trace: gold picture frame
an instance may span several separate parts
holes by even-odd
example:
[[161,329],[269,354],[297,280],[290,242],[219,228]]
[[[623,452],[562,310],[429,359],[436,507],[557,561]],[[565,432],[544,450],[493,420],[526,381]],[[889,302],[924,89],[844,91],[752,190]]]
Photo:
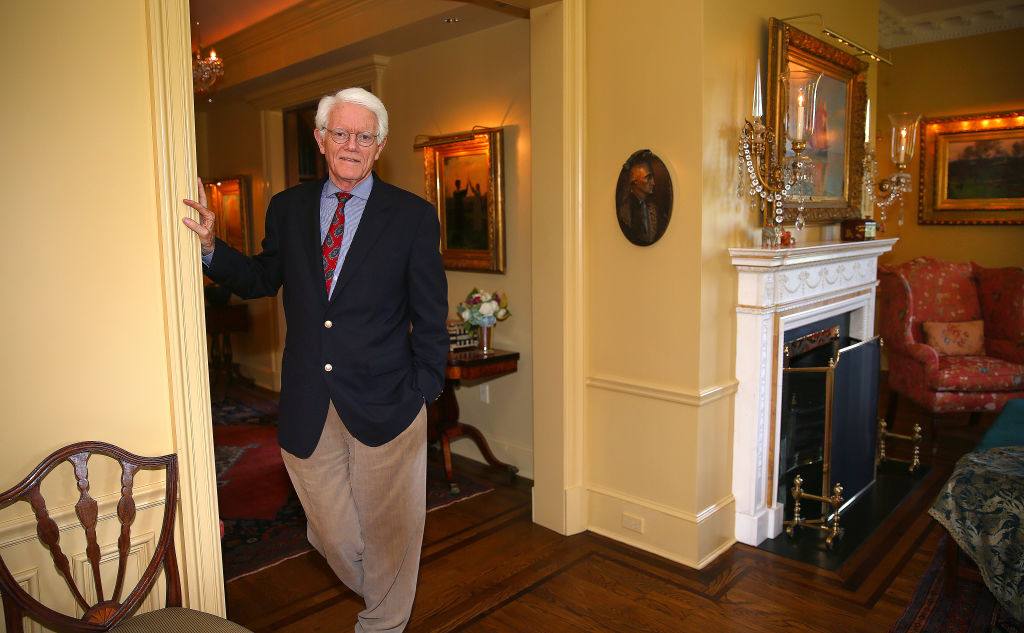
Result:
[[503,128],[478,128],[466,133],[432,137],[416,146],[424,148],[425,186],[427,199],[437,207],[441,226],[441,250],[445,268],[451,270],[504,273],[506,265],[505,238],[505,219],[503,189]]
[[202,178],[209,208],[215,215],[215,235],[230,246],[247,255],[252,255],[254,251],[252,228],[252,217],[250,183],[248,176],[238,175],[224,178]]
[[918,223],[932,225],[1001,225],[1024,224],[1024,111],[966,115],[922,120]]
[[[807,154],[812,158],[812,173],[815,179],[804,202],[804,217],[808,222],[821,224],[838,222],[848,218],[860,217],[864,167],[867,92],[866,79],[868,64],[849,53],[812,36],[776,18],[769,19],[769,66],[767,92],[767,124],[777,131],[777,156],[780,160],[793,154],[785,137],[785,117],[788,96],[780,91],[780,76],[789,69],[808,69],[824,73],[818,87],[817,129],[808,144]],[[785,222],[795,221],[798,213],[796,201],[792,195],[784,201]]]

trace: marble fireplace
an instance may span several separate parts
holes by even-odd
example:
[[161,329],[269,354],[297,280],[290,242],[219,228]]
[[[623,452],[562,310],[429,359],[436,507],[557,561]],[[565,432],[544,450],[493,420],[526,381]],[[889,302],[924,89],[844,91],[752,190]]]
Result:
[[877,258],[892,249],[897,239],[878,239],[869,241],[816,243],[784,248],[729,248],[731,259],[738,273],[736,375],[738,382],[734,413],[733,488],[736,511],[735,533],[737,541],[755,546],[765,540],[779,535],[783,528],[784,500],[777,499],[779,468],[779,414],[781,402],[783,341],[787,331],[839,315],[849,315],[849,336],[863,340],[874,336]]

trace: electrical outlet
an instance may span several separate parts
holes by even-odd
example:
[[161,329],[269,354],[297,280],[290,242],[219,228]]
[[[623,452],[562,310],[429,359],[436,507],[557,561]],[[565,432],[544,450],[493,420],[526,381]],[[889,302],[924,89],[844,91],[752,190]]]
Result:
[[490,403],[489,390],[489,384],[481,384],[479,387],[479,396],[482,403],[488,404]]
[[622,526],[628,529],[642,534],[644,531],[644,519],[624,512],[621,516],[621,520]]

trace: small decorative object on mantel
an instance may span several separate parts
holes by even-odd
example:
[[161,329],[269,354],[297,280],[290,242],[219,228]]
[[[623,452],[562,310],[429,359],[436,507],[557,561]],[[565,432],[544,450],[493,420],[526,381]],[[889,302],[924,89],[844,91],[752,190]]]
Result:
[[869,220],[862,218],[852,218],[843,221],[841,224],[841,237],[842,241],[857,241],[872,240],[876,238],[877,225],[875,221]]
[[487,351],[492,347],[491,340],[492,329],[496,322],[507,319],[510,315],[507,296],[496,291],[492,293],[487,293],[474,288],[463,301],[458,304],[457,311],[469,329],[476,332],[478,336],[478,346],[482,351]]

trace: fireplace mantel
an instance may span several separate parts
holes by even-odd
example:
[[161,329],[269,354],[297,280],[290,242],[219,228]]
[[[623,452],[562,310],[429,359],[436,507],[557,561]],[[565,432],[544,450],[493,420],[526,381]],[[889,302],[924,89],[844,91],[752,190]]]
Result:
[[735,404],[733,470],[733,492],[736,503],[736,539],[752,546],[782,533],[783,504],[776,501],[774,492],[778,475],[777,461],[779,434],[777,420],[781,394],[781,372],[783,340],[785,331],[835,315],[850,313],[850,336],[860,339],[873,337],[878,257],[891,250],[897,239],[879,239],[857,242],[823,242],[783,248],[730,248],[729,252],[738,274],[736,375],[738,382]]

